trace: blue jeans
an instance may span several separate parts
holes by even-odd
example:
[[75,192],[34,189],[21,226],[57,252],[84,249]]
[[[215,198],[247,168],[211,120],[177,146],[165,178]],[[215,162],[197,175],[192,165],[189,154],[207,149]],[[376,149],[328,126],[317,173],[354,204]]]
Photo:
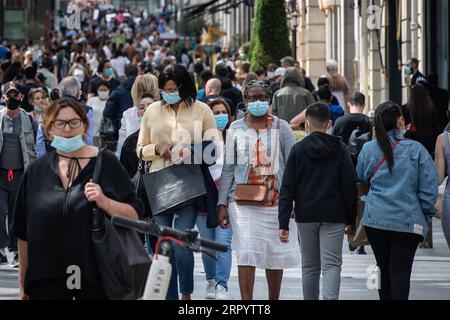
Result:
[[222,286],[228,289],[227,284],[228,280],[229,280],[232,263],[232,251],[231,247],[232,237],[232,231],[231,227],[227,229],[223,229],[219,226],[215,228],[207,228],[207,216],[199,215],[198,216],[196,225],[202,238],[222,243],[228,246],[228,250],[225,252],[220,252],[216,251],[216,253],[210,251],[209,252],[216,256],[216,260],[206,254],[202,254],[202,259],[206,275],[206,280],[215,280],[217,284]]
[[[167,299],[178,299],[178,295],[177,276],[179,279],[180,292],[187,295],[192,294],[194,286],[194,260],[193,253],[187,249],[178,245],[179,244],[172,243],[172,253],[171,251],[170,261],[172,265],[172,276],[167,295]],[[198,209],[196,205],[194,205],[172,212],[154,216],[154,222],[160,225],[166,226],[183,231],[194,228],[197,217]]]

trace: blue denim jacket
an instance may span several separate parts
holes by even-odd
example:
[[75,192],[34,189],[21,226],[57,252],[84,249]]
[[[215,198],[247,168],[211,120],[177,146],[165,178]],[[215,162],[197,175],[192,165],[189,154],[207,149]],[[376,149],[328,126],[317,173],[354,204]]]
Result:
[[[362,224],[366,226],[378,229],[416,234],[425,236],[428,230],[427,221],[435,214],[435,205],[438,195],[438,175],[431,157],[425,148],[418,142],[411,140],[402,140],[394,150],[394,166],[391,174],[385,161],[369,182],[371,176],[384,156],[376,140],[365,144],[359,156],[356,170],[359,182],[371,184],[370,190],[365,200],[365,209]],[[394,133],[392,130],[389,134],[394,144]],[[396,131],[396,139],[402,139],[401,135]]]

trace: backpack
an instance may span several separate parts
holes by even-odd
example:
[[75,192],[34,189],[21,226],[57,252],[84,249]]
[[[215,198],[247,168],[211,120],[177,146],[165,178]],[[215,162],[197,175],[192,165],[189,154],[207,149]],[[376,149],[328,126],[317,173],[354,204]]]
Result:
[[364,144],[372,140],[372,132],[371,130],[367,131],[361,130],[359,126],[358,128],[354,129],[349,139],[348,148],[354,165],[356,168],[357,161]]

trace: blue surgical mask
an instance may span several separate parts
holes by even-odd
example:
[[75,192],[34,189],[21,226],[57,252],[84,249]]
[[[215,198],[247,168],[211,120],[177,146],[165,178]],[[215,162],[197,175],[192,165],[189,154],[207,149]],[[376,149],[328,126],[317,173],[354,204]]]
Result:
[[108,68],[104,69],[103,73],[105,77],[109,77],[113,76],[113,72],[112,68]]
[[66,138],[58,136],[54,136],[51,146],[57,150],[66,153],[71,153],[76,151],[80,149],[84,146],[85,146],[85,143],[82,138],[80,134],[76,136],[71,138]]
[[219,130],[225,129],[229,121],[228,115],[226,114],[218,114],[220,115],[215,115],[216,125]]
[[405,70],[406,75],[412,75],[413,73],[413,71],[411,67],[407,66],[406,65]]
[[178,91],[170,93],[168,93],[162,92],[161,94],[164,101],[170,105],[173,105],[179,103],[181,100],[181,98]]
[[268,102],[266,101],[255,101],[257,102],[252,102],[248,103],[247,109],[250,114],[256,117],[262,117],[266,115],[267,114],[270,107]]

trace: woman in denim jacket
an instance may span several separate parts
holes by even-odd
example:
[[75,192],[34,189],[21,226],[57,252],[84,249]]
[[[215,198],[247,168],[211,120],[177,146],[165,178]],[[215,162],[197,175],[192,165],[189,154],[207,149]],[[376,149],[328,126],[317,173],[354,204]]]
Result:
[[376,141],[367,142],[360,153],[356,170],[359,181],[371,184],[370,190],[365,201],[365,210],[362,222],[375,255],[378,266],[381,272],[381,286],[379,294],[381,300],[407,300],[409,296],[411,271],[414,258],[418,245],[423,239],[428,227],[426,222],[435,214],[435,205],[438,194],[438,176],[432,160],[426,149],[418,142],[404,139],[403,135],[405,123],[399,106],[391,102],[386,102],[378,107],[375,114],[375,129]]

